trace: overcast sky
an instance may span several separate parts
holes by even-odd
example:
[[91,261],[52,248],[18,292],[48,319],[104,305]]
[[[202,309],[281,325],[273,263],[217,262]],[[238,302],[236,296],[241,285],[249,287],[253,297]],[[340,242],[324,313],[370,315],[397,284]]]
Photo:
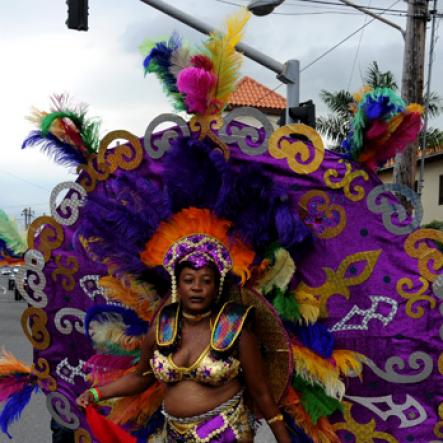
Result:
[[[90,0],[89,32],[69,31],[66,26],[67,6],[64,0],[17,0],[9,2],[2,1],[0,7],[0,40],[2,59],[0,74],[0,120],[1,124],[0,207],[22,222],[20,214],[24,207],[32,206],[37,216],[47,211],[50,192],[57,183],[75,179],[75,174],[55,164],[37,149],[20,150],[21,143],[33,126],[24,119],[33,105],[47,110],[51,93],[67,92],[76,100],[90,104],[90,116],[99,116],[102,120],[102,135],[113,129],[126,129],[140,136],[155,115],[172,110],[156,79],[151,76],[144,78],[138,47],[145,38],[155,39],[168,36],[175,29],[190,42],[199,43],[203,36],[137,0]],[[267,17],[252,17],[246,31],[245,42],[282,62],[292,58],[300,59],[301,69],[371,19],[352,9],[297,0],[287,0],[277,13]],[[362,84],[361,78],[370,63],[375,59],[382,70],[392,70],[400,84],[402,65],[403,40],[399,31],[376,20],[329,54],[301,73],[301,100],[314,99],[318,114],[326,111],[318,96],[320,90],[359,89]],[[228,3],[247,4],[246,0],[221,1],[217,0],[166,0],[170,3],[215,26],[220,26],[226,16],[236,9]],[[280,84],[273,73],[250,61],[246,61],[242,72],[273,88]],[[433,73],[432,89],[443,96],[443,70],[442,45],[439,39],[435,50],[436,56]],[[359,5],[375,7],[389,7],[395,0],[354,0]],[[406,18],[397,15],[387,17],[405,28]],[[405,11],[406,1],[399,0],[392,9]],[[443,130],[443,117],[430,123]],[[278,93],[285,94],[284,86],[278,89]]]

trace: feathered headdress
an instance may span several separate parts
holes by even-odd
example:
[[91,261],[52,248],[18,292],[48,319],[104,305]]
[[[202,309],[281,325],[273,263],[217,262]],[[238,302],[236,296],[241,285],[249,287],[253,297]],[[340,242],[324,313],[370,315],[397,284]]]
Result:
[[144,250],[141,254],[142,261],[149,267],[162,266],[167,270],[171,277],[172,283],[172,294],[174,299],[176,289],[175,274],[175,268],[181,261],[190,261],[199,269],[211,262],[215,264],[221,274],[220,289],[227,273],[231,270],[245,282],[250,276],[250,266],[254,258],[254,252],[238,239],[227,234],[232,224],[229,221],[217,218],[209,209],[187,208],[174,215],[168,220],[161,223],[156,232],[146,245]]
[[22,149],[32,146],[38,145],[44,151],[53,156],[56,162],[63,165],[74,166],[85,163],[98,152],[99,144],[99,130],[100,122],[96,119],[89,119],[86,117],[87,109],[86,105],[81,105],[75,106],[71,104],[68,96],[62,94],[51,97],[52,105],[49,112],[46,112],[34,109],[32,114],[27,118],[37,126],[38,130],[32,131],[22,144]]
[[348,157],[366,165],[369,169],[374,170],[379,166],[383,165],[386,161],[405,149],[407,145],[415,140],[422,127],[421,116],[423,112],[423,106],[416,104],[407,105],[391,88],[377,88],[373,90],[366,88],[363,94],[353,96],[357,102],[351,130],[343,145]]
[[144,62],[145,73],[155,73],[161,81],[168,96],[172,98],[174,106],[177,110],[184,110],[192,114],[208,115],[222,112],[239,78],[239,69],[243,58],[235,49],[242,37],[244,27],[251,14],[245,9],[241,11],[227,20],[225,33],[214,32],[204,44],[202,49],[193,51],[183,45],[179,37],[175,34],[167,41],[154,43],[146,42],[140,48],[145,57]]

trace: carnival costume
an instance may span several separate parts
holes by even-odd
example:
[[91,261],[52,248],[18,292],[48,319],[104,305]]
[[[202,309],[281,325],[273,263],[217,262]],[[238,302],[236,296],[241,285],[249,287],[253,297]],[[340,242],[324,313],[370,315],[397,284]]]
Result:
[[[242,14],[229,20],[226,34],[214,33],[199,52],[186,47],[175,34],[169,41],[146,45],[145,71],[157,74],[176,108],[194,114],[189,122],[172,113],[157,117],[148,127],[142,142],[127,131],[113,131],[98,142],[96,123],[87,119],[83,107],[77,113],[62,97],[55,100],[51,113],[35,113],[39,128],[24,142],[24,147],[40,144],[60,161],[78,167],[78,181],[59,185],[51,197],[52,214],[35,220],[30,228],[21,281],[27,276],[29,287],[19,284],[21,293],[31,306],[23,313],[23,327],[35,350],[34,368],[27,368],[7,355],[0,362],[0,400],[7,401],[0,418],[3,432],[19,413],[37,385],[47,394],[49,411],[60,424],[74,430],[78,441],[99,441],[73,401],[89,384],[102,385],[132,371],[140,356],[140,344],[148,329],[158,326],[158,350],[152,360],[152,368],[159,380],[141,395],[106,401],[101,412],[132,434],[139,443],[156,437],[210,442],[213,430],[221,442],[235,441],[233,435],[250,431],[240,394],[207,415],[182,420],[162,415],[163,383],[190,378],[202,383],[219,383],[237,376],[236,352],[224,354],[250,306],[254,308],[253,327],[261,346],[269,383],[294,442],[384,441],[394,443],[431,441],[441,436],[443,392],[436,359],[443,346],[434,326],[440,320],[436,298],[441,295],[443,256],[432,241],[443,241],[441,232],[420,228],[420,202],[413,193],[398,186],[382,184],[373,171],[417,136],[421,126],[419,106],[406,104],[388,89],[365,90],[355,97],[355,118],[342,155],[324,150],[320,136],[311,128],[296,123],[274,130],[265,115],[254,109],[240,108],[222,117],[221,113],[236,83],[241,58],[235,50],[248,15]],[[179,305],[166,304],[170,282],[173,296],[176,289],[174,271],[176,259],[186,257],[197,263],[213,262],[225,278],[230,268],[238,279],[212,329],[210,349],[190,368],[177,368],[160,345],[173,346]],[[413,216],[408,216],[392,192],[400,192],[416,207]],[[155,132],[157,125],[166,121],[175,123],[169,130]],[[240,122],[243,115],[255,118],[258,128]],[[106,149],[113,141],[124,138],[128,143]],[[68,190],[61,204],[55,203],[58,193]]]

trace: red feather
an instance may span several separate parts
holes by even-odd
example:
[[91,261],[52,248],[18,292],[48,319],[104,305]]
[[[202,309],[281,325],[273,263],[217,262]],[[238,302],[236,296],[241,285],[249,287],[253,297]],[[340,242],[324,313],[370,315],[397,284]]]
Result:
[[96,440],[100,443],[136,443],[137,439],[130,434],[121,427],[117,425],[103,416],[92,406],[88,406],[86,409],[86,418],[90,428]]

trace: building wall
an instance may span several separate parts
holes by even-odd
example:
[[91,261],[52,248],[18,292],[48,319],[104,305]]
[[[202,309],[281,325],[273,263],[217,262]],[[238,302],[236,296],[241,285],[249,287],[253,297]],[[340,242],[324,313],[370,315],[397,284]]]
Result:
[[[439,189],[440,183],[440,175],[443,175],[443,157],[430,163],[425,163],[425,173],[424,188],[422,197],[422,201],[424,212],[423,220],[422,223],[425,224],[435,220],[443,221],[443,205],[439,205],[439,193],[443,191]],[[389,169],[378,173],[381,180],[386,183],[391,183],[393,179],[393,170]],[[419,177],[419,171],[417,168],[416,179],[417,181]]]

